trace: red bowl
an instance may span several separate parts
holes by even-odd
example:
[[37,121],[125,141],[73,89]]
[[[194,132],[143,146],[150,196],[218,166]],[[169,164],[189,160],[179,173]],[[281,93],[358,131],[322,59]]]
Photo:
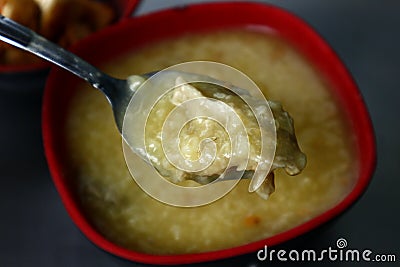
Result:
[[[302,52],[329,82],[334,93],[338,97],[351,125],[351,129],[355,134],[358,163],[358,178],[352,191],[337,205],[309,221],[289,230],[266,239],[238,247],[205,253],[177,255],[150,255],[126,249],[108,240],[92,226],[79,206],[74,193],[69,185],[65,161],[63,157],[65,149],[63,142],[63,124],[66,108],[78,79],[60,69],[52,69],[45,91],[43,107],[43,133],[45,152],[52,177],[56,187],[66,208],[74,222],[90,240],[104,250],[129,260],[154,264],[182,264],[215,260],[257,251],[265,245],[272,246],[296,237],[317,227],[337,216],[352,205],[366,189],[374,170],[376,155],[373,128],[363,99],[348,71],[329,45],[305,22],[284,10],[269,5],[253,3],[212,3],[189,6],[182,8],[171,9],[126,20],[102,31],[81,42],[73,51],[95,65],[149,43],[191,32],[197,32],[236,27],[244,28],[262,26],[271,28]],[[58,81],[65,81],[62,85]]]
[[[37,63],[10,65],[0,64],[0,90],[5,90],[23,92],[35,90],[44,88],[45,83],[51,64],[45,61],[41,61]],[[124,19],[130,17],[132,13],[138,5],[139,0],[104,0],[104,2],[109,2],[117,14],[116,22]]]

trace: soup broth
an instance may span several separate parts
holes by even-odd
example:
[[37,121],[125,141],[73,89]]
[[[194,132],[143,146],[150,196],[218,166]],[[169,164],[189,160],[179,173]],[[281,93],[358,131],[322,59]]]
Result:
[[130,175],[124,160],[120,135],[115,124],[110,106],[102,94],[88,85],[82,83],[71,104],[67,119],[66,138],[71,172],[69,176],[76,188],[81,204],[91,223],[111,241],[132,250],[154,254],[178,254],[211,251],[242,245],[281,233],[313,218],[337,204],[351,191],[356,179],[354,148],[350,131],[340,106],[331,93],[329,86],[308,61],[286,42],[275,36],[264,33],[241,30],[227,30],[197,35],[193,34],[149,45],[106,64],[103,68],[107,73],[123,78],[133,74],[146,73],[186,61],[205,60],[220,62],[236,68],[248,75],[260,88],[268,99],[280,102],[294,119],[299,146],[307,156],[307,166],[299,176],[288,176],[282,169],[275,173],[276,190],[267,201],[248,191],[249,180],[243,180],[222,199],[202,207],[190,208],[174,207],[161,203],[149,196],[138,187]]

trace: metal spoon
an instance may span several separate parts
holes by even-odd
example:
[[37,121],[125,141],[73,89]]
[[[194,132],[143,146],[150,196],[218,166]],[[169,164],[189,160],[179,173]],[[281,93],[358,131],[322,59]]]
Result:
[[[27,51],[36,55],[65,69],[85,80],[104,94],[111,105],[118,130],[122,135],[124,117],[128,106],[132,97],[135,93],[137,88],[141,85],[142,81],[152,76],[155,72],[139,75],[135,75],[130,77],[138,77],[138,80],[125,80],[112,77],[104,73],[92,65],[70,52],[53,43],[29,29],[8,18],[0,15],[0,40]],[[303,155],[299,150],[295,138],[294,132],[283,136],[290,136],[281,142],[286,147],[294,147],[295,153]],[[130,148],[143,159],[148,162],[148,157],[133,147]],[[235,92],[239,95],[249,95],[247,90],[236,88]],[[229,180],[235,177],[236,170],[233,170],[223,178]],[[265,180],[265,176],[258,179],[257,186],[253,186],[253,191],[260,186],[261,182]],[[253,171],[246,170],[243,178],[248,178]],[[286,116],[283,121],[292,124],[292,120]],[[202,183],[202,177],[194,177],[198,182]],[[278,162],[281,168],[287,164]],[[278,114],[286,114],[282,109]],[[301,166],[301,169],[305,166]]]
[[[123,130],[123,122],[126,111],[130,101],[136,90],[144,80],[152,76],[155,72],[139,75],[130,76],[127,80],[119,79],[109,76],[95,67],[74,54],[53,43],[26,27],[4,16],[0,16],[0,40],[27,51],[36,55],[67,70],[88,82],[94,87],[100,90],[107,98],[112,108],[117,128],[122,136]],[[149,163],[147,155],[144,155],[144,152],[134,147],[130,148],[144,160]],[[239,89],[242,94],[248,94],[247,90]],[[132,77],[137,77],[137,81],[135,78],[132,82]]]

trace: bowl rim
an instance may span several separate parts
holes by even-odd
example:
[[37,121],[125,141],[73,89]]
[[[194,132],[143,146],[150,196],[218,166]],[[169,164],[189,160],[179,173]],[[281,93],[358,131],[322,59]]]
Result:
[[[115,36],[135,26],[138,30],[163,22],[160,28],[173,25],[176,32],[198,31],[214,29],[222,29],[226,26],[249,27],[264,25],[276,30],[281,36],[296,47],[329,80],[341,103],[345,108],[356,138],[356,148],[359,161],[359,171],[357,183],[349,194],[335,206],[310,220],[282,233],[254,242],[236,247],[209,252],[175,255],[152,255],[127,249],[113,243],[97,232],[80,211],[64,180],[63,168],[58,155],[54,149],[57,140],[52,122],[57,120],[52,109],[52,101],[56,90],[54,86],[59,78],[64,75],[62,70],[52,68],[44,94],[42,118],[42,128],[45,153],[52,179],[58,191],[63,203],[71,218],[88,239],[101,248],[108,252],[126,259],[142,263],[166,265],[196,263],[222,259],[254,252],[264,247],[264,245],[273,246],[287,241],[312,230],[332,219],[347,209],[358,200],[365,191],[372,177],[376,162],[376,148],[373,127],[366,107],[361,94],[347,69],[333,50],[314,29],[301,19],[284,9],[263,3],[239,2],[221,2],[213,3],[194,4],[183,7],[166,9],[125,20],[92,35],[75,46],[73,52],[83,55],[86,48],[92,43]],[[144,35],[147,39],[145,42],[161,39],[174,34],[163,31],[159,37]],[[190,18],[191,22],[183,25],[178,21],[186,21]],[[200,19],[206,14],[207,20]],[[223,15],[225,20],[220,20]]]
[[[41,61],[28,64],[0,64],[0,74],[7,74],[20,73],[33,72],[42,71],[51,67],[51,63],[41,60]],[[129,18],[140,3],[140,0],[114,0],[111,4],[117,9],[117,13],[119,13],[118,17],[111,25],[127,18]],[[109,27],[109,25],[105,27]],[[87,38],[89,37],[84,37]]]

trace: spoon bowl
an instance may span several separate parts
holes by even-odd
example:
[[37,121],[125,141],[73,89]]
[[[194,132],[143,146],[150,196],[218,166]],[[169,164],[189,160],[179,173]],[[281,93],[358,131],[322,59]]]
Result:
[[[157,72],[153,72],[141,75],[132,75],[125,79],[114,78],[95,67],[74,54],[53,43],[26,27],[4,16],[0,16],[0,40],[31,53],[61,67],[86,81],[94,87],[100,90],[106,97],[112,108],[116,125],[124,140],[127,140],[123,133],[123,125],[129,104],[137,89],[150,77]],[[243,177],[243,170],[239,170],[238,166],[232,166],[231,171],[224,173],[218,181],[227,180],[236,180],[251,177],[252,171],[248,171]],[[249,188],[250,193],[257,190],[266,178],[268,173],[264,170],[253,179]],[[204,76],[195,79],[207,80],[213,84],[212,88],[217,91],[225,90],[224,86],[225,82],[220,81]],[[150,164],[148,155],[145,150],[128,142],[131,150],[137,154],[145,161]],[[250,98],[252,98],[250,94],[245,90],[240,88],[232,87],[232,90],[238,95],[245,95]],[[195,174],[192,179],[203,184],[203,177]],[[267,117],[273,122],[272,114],[267,104]],[[267,170],[271,168],[272,160],[268,156],[265,160],[269,166]],[[186,73],[175,71],[174,76],[181,75],[189,75]],[[145,94],[141,98],[146,98]],[[253,173],[258,173],[256,169]],[[272,130],[275,131],[275,125]],[[207,87],[205,90],[211,89]],[[273,158],[273,150],[271,154]]]

